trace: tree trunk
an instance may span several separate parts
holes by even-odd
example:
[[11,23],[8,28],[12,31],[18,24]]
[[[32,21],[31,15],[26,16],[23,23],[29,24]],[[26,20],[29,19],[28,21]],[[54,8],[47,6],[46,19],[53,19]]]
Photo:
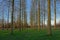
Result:
[[11,34],[13,34],[13,29],[14,31],[13,26],[13,19],[14,7],[14,0],[12,0],[12,8],[11,19]]
[[[3,9],[2,7],[2,30],[4,30],[4,5],[2,5]],[[3,3],[3,2],[2,1],[2,3]]]
[[51,27],[51,13],[50,4],[50,0],[48,0],[48,35],[51,35],[52,34]]
[[9,17],[10,5],[10,0],[6,2],[8,2],[8,13],[7,22],[8,26],[7,24],[7,31],[9,27]]
[[38,2],[38,32],[40,29],[40,0]]
[[21,0],[20,1],[20,9],[18,15],[18,21],[17,19],[18,23],[18,27],[21,32]]
[[46,11],[45,3],[46,5],[46,1],[44,0],[44,29],[45,27],[45,16],[46,12],[45,9]]
[[54,29],[56,29],[56,0],[54,0]]

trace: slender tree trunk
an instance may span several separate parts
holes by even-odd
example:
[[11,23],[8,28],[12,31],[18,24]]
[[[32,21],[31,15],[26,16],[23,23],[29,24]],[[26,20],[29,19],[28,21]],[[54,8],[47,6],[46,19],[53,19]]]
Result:
[[8,15],[7,22],[8,26],[7,24],[7,29],[8,31],[9,23],[9,7],[8,10]]
[[32,11],[30,14],[30,26],[32,30]]
[[56,0],[54,0],[54,29],[56,29]]
[[42,14],[42,30],[44,26],[43,21],[44,16],[43,15],[45,14]]
[[9,16],[10,4],[10,0],[8,2],[8,13],[7,22],[8,26],[7,24],[7,31],[9,27]]
[[24,30],[27,25],[27,19],[26,8],[26,0],[21,0],[21,3],[22,7],[21,5],[22,11],[22,20],[23,24],[22,25]]
[[2,30],[4,30],[4,11],[2,14]]
[[33,30],[34,28],[34,12],[35,6],[34,8],[35,4],[34,3],[35,1],[36,0],[32,0],[32,3],[30,15],[30,25]]
[[26,0],[24,0],[24,28],[27,28],[27,19],[26,8]]
[[18,23],[18,27],[21,32],[21,0],[20,1],[20,9],[18,15],[18,21],[17,19]]
[[11,19],[11,34],[13,34],[13,19],[14,7],[14,0],[12,0],[12,8]]
[[38,32],[40,29],[40,0],[38,2]]
[[44,29],[45,27],[45,11],[44,13]]
[[50,4],[50,0],[48,0],[48,34],[51,35],[52,34],[51,25],[51,13]]
[[46,0],[44,0],[44,29],[45,27],[45,16],[46,12],[45,14],[45,8]]
[[[3,6],[2,13],[2,30],[4,30],[4,5],[1,6]],[[3,2],[2,1],[2,3],[3,3]]]

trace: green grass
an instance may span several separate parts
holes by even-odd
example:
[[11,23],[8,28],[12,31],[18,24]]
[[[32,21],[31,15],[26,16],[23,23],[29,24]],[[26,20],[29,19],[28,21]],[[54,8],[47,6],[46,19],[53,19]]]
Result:
[[0,40],[60,40],[60,30],[58,29],[54,30],[52,30],[52,36],[47,35],[47,30],[40,30],[40,32],[36,30],[27,30],[29,31],[25,30],[22,31],[14,30],[14,34],[12,35],[11,35],[9,30],[0,30]]

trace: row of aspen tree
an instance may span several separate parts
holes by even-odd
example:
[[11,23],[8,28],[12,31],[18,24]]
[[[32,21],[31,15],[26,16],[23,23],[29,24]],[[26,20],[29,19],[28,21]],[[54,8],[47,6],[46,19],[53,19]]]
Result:
[[[30,15],[29,15],[30,16],[28,20],[28,13],[26,9],[28,8],[25,6],[30,5],[26,3],[27,2],[27,0],[3,0],[0,2],[0,14],[1,16],[0,16],[0,29],[2,29],[2,30],[7,29],[7,30],[10,29],[12,34],[14,29],[19,29],[20,31],[24,29],[31,28],[31,29],[37,29],[39,32],[41,28],[46,28],[47,26],[48,34],[52,34],[52,31],[51,31],[51,0],[30,0],[31,2],[30,12],[29,11]],[[54,29],[56,29],[56,0],[54,0]],[[47,25],[45,24],[45,22],[47,18]],[[29,9],[28,10],[29,10]],[[29,21],[30,20],[30,21]],[[29,22],[28,21],[29,21]]]

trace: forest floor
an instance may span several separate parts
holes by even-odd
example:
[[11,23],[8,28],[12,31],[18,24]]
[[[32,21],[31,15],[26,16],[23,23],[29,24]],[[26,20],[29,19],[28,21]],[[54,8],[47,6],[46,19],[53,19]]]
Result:
[[60,40],[60,30],[58,29],[54,30],[52,30],[52,36],[47,35],[48,31],[47,33],[47,30],[39,30],[41,31],[33,30],[24,30],[22,31],[14,30],[14,34],[12,35],[11,35],[9,30],[0,30],[0,40]]

